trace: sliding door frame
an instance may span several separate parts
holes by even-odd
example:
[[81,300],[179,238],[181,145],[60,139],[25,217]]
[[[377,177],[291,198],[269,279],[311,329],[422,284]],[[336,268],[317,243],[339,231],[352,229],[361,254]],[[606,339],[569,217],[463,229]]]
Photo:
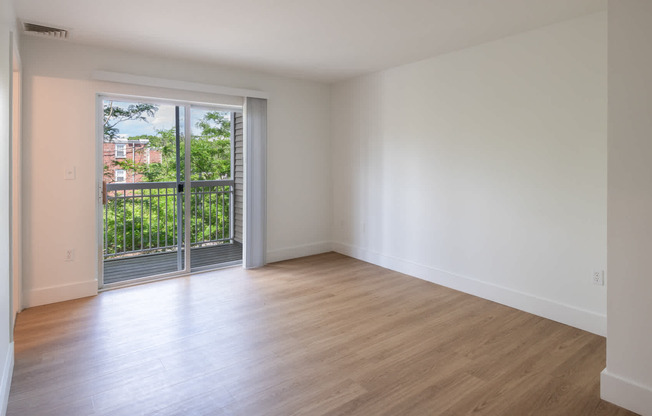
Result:
[[[192,273],[190,239],[191,216],[184,214],[183,241],[183,246],[179,245],[176,250],[184,249],[184,260],[183,269],[173,272],[132,279],[124,282],[104,285],[104,260],[103,251],[104,243],[103,232],[104,228],[103,203],[103,141],[104,137],[103,124],[103,100],[111,100],[132,102],[140,102],[159,105],[172,105],[179,108],[179,116],[183,110],[184,118],[184,208],[185,213],[191,212],[191,198],[187,197],[191,191],[191,154],[190,149],[192,136],[191,109],[195,107],[218,111],[243,112],[243,106],[175,100],[149,97],[108,93],[96,93],[96,185],[97,253],[98,289],[103,290],[188,275]],[[246,238],[243,245],[247,245]]]
[[8,226],[9,232],[8,263],[9,271],[9,287],[10,329],[9,340],[13,343],[13,331],[16,321],[17,314],[22,311],[22,246],[22,195],[23,185],[21,172],[22,164],[22,130],[21,126],[22,114],[21,110],[22,102],[22,64],[16,41],[17,34],[13,31],[9,31],[9,44],[11,68],[9,74],[9,118],[8,122],[9,134],[9,162],[7,171],[9,179],[9,221]]

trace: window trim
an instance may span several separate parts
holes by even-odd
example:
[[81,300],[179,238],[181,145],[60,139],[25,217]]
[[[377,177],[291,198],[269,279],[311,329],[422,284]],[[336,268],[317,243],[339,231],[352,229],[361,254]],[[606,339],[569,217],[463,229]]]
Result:
[[[115,172],[115,182],[118,183],[125,183],[127,179],[126,169],[117,169],[113,172]],[[122,175],[121,175],[123,180],[119,180],[119,173],[120,171]]]
[[[115,143],[115,158],[118,159],[126,158],[127,156],[127,144],[125,143]],[[122,149],[122,155],[119,154],[119,145]]]

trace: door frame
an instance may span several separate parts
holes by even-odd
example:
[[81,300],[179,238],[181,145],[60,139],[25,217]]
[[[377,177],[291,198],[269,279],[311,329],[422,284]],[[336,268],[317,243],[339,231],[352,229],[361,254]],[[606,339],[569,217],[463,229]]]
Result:
[[21,171],[22,167],[22,63],[16,40],[17,34],[13,31],[9,31],[9,44],[11,68],[9,74],[9,95],[10,99],[9,108],[9,163],[8,167],[9,185],[9,248],[9,286],[10,330],[9,339],[13,342],[13,329],[15,325],[17,314],[22,311],[22,271],[22,194],[23,188]]
[[[104,228],[103,219],[103,147],[104,132],[103,127],[103,101],[107,99],[124,101],[143,102],[160,105],[172,105],[184,110],[184,149],[190,149],[191,141],[192,126],[190,122],[191,118],[191,109],[195,107],[220,111],[239,112],[246,118],[243,105],[231,105],[201,102],[197,102],[144,96],[109,93],[96,93],[96,136],[95,140],[96,148],[96,212],[97,276],[98,287],[99,291],[188,275],[192,273],[191,266],[190,234],[191,220],[190,215],[184,215],[184,247],[190,248],[184,251],[184,268],[178,271],[133,279],[123,282],[105,285],[104,283],[103,232]],[[190,176],[191,162],[191,152],[186,150],[184,155],[185,159],[184,168],[184,192],[190,192],[191,188]],[[184,212],[191,212],[191,198],[184,198]],[[243,242],[243,251],[247,244],[246,238]],[[246,221],[246,215],[243,215],[243,220]],[[196,272],[204,272],[203,268]],[[248,141],[245,135],[244,142]]]

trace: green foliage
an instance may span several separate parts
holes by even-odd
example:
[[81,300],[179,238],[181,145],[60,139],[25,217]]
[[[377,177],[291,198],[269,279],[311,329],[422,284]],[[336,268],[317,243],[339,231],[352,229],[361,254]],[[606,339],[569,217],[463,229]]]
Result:
[[114,166],[119,167],[119,168],[137,173],[144,173],[144,169],[146,165],[141,163],[135,162],[131,159],[124,159],[113,162]]
[[[177,245],[176,212],[176,192],[170,188],[157,190],[120,191],[112,195],[105,207],[105,255],[142,250],[158,250]],[[196,125],[201,132],[191,138],[191,179],[195,181],[225,179],[231,176],[231,152],[230,121],[222,112],[208,112]],[[192,243],[230,238],[230,195],[228,187],[200,187],[190,192],[191,204],[191,239]],[[118,168],[142,175],[141,182],[176,182],[176,128],[157,131],[157,135],[146,135],[131,137],[132,141],[147,139],[150,150],[160,152],[162,161],[147,164],[136,162],[129,158],[113,162]],[[146,104],[129,105],[126,110],[116,107],[105,106],[105,137],[111,140],[118,135],[117,123],[127,120],[143,120],[154,115],[159,108]],[[182,136],[180,143],[180,169],[182,176],[185,168],[185,144]],[[105,165],[105,173],[109,171]]]
[[[230,177],[231,171],[231,156],[230,123],[223,113],[215,112],[209,112],[197,123],[197,127],[202,129],[200,134],[192,137],[191,142],[191,180],[211,180],[224,179]],[[148,164],[140,163],[135,163],[131,160],[116,161],[114,164],[131,172],[142,174],[144,182],[153,182],[176,181],[176,131],[174,127],[166,130],[159,130],[155,136],[149,135],[133,136],[131,140],[149,140],[149,148],[161,152],[162,161]],[[182,137],[180,145],[180,170],[183,176],[185,169],[185,144]]]
[[[177,195],[174,188],[149,190],[120,191],[111,196],[104,208],[105,235],[104,254],[109,255],[142,250],[160,250],[173,247],[177,244]],[[228,239],[230,235],[230,194],[219,187],[202,187],[200,193],[191,193],[190,231],[191,243]]]
[[230,121],[225,118],[223,113],[217,112],[209,112],[195,125],[202,129],[201,137],[209,138],[212,137],[217,137],[228,138],[230,135]]
[[104,246],[105,254],[120,253],[144,249],[158,249],[173,246],[176,242],[176,195],[165,196],[165,190],[161,190],[164,197],[160,195],[158,190],[133,191],[117,192],[110,198],[104,208],[105,220],[105,242]]

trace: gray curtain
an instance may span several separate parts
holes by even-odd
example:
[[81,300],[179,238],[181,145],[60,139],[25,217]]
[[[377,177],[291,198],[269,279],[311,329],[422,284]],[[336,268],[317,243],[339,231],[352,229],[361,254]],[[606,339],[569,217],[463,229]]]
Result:
[[264,266],[266,261],[266,187],[267,123],[267,99],[246,98],[244,110],[245,118],[245,161],[244,165],[245,173],[244,177],[245,185],[244,258],[243,263],[245,268],[255,268]]

